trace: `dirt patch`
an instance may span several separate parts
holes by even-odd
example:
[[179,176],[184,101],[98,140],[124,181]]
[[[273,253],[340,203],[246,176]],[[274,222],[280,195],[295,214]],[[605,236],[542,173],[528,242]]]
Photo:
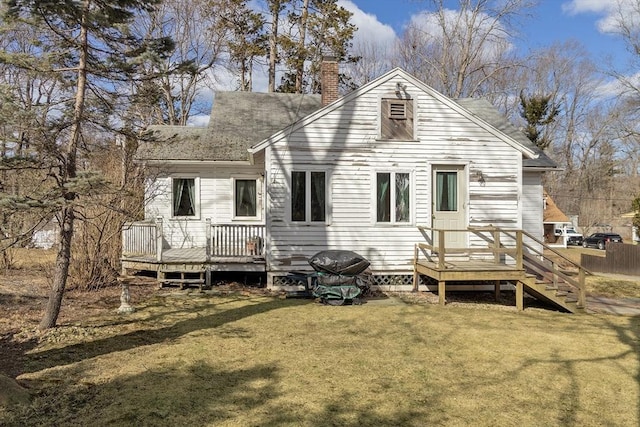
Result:
[[[55,343],[77,339],[102,333],[98,328],[91,328],[87,319],[115,317],[120,304],[121,286],[110,286],[94,291],[68,289],[65,294],[57,324],[57,328],[43,332],[36,329],[43,315],[48,299],[50,284],[45,272],[37,270],[17,269],[0,273],[0,307],[4,315],[0,318],[0,373],[15,379],[24,370],[25,354],[40,343],[45,342]],[[129,281],[130,287],[131,302],[134,307],[154,296],[161,296],[170,293],[185,295],[193,294],[212,295],[229,295],[233,294],[246,295],[276,296],[280,295],[262,287],[247,285],[232,281],[217,282],[211,289],[202,291],[197,288],[181,289],[177,287],[159,288],[155,279],[146,277],[137,277]]]
[[[43,340],[55,334],[56,330],[40,332],[37,328],[46,307],[50,285],[44,273],[39,271],[19,270],[10,270],[0,274],[0,306],[4,315],[0,319],[0,373],[14,378],[21,373],[25,353]],[[66,290],[57,326],[67,327],[79,324],[85,319],[114,311],[119,307],[121,289],[117,285],[93,291]],[[134,300],[144,300],[157,291],[157,285],[150,283],[148,279],[143,279],[131,285],[131,293]]]

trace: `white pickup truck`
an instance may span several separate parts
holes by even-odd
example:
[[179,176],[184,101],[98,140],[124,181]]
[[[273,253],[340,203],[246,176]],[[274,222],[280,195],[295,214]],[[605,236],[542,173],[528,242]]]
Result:
[[565,226],[562,228],[556,228],[554,234],[557,236],[563,236],[566,242],[566,245],[575,245],[579,246],[582,245],[583,239],[583,235],[577,232],[573,226]]

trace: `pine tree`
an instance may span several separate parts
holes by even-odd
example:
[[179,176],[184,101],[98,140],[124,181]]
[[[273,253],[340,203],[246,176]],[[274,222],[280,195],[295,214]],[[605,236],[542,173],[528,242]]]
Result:
[[522,90],[520,94],[521,108],[521,115],[526,121],[525,134],[532,142],[542,150],[546,149],[552,142],[550,137],[544,134],[543,127],[553,122],[560,111],[557,105],[553,104],[550,96],[538,95],[526,97]]
[[37,41],[38,50],[28,57],[5,49],[1,54],[3,62],[19,69],[40,71],[48,75],[55,75],[64,86],[60,90],[70,95],[58,105],[56,114],[49,114],[42,125],[42,149],[47,148],[48,176],[53,178],[46,199],[27,198],[35,205],[46,203],[56,207],[56,216],[59,226],[58,244],[51,291],[45,313],[38,327],[44,329],[55,327],[58,318],[68,277],[76,214],[82,195],[91,193],[104,184],[98,174],[80,170],[82,153],[89,150],[90,133],[112,129],[115,115],[122,106],[122,98],[126,98],[127,93],[122,92],[128,79],[134,78],[141,64],[151,61],[171,46],[171,39],[142,40],[134,36],[128,27],[137,12],[151,10],[158,0],[65,0],[55,1],[11,0],[6,2],[5,22],[9,24],[17,22],[42,30],[39,34],[47,36]]

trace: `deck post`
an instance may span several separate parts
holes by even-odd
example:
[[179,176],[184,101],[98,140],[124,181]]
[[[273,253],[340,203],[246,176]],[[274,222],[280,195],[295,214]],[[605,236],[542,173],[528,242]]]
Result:
[[446,301],[445,296],[445,292],[446,282],[443,280],[439,280],[438,283],[438,291],[439,305],[440,305],[444,306]]
[[516,286],[516,306],[518,311],[523,311],[524,309],[524,293],[523,284],[521,281],[517,281]]
[[417,267],[419,251],[418,246],[418,244],[414,244],[414,252],[413,273],[413,287],[412,292],[417,292],[418,290],[418,282],[419,280],[418,275],[418,271]]
[[209,262],[211,261],[211,241],[212,233],[211,222],[211,218],[206,218],[206,226],[205,224],[206,230],[205,229],[206,241],[205,248],[206,256],[206,261]]
[[500,230],[496,229],[493,231],[494,249],[494,260],[495,264],[500,264],[501,258],[500,250],[501,246],[501,243]]
[[522,230],[517,230],[516,233],[516,268],[520,270],[524,269],[523,258],[523,234]]
[[585,277],[585,270],[581,267],[579,267],[579,286],[578,307],[582,308],[586,308],[586,300]]
[[445,231],[443,230],[438,230],[438,268],[444,268],[445,264]]
[[495,300],[497,303],[500,299],[501,289],[501,282],[500,280],[496,280],[495,283],[495,290],[494,288],[495,296]]
[[163,240],[163,218],[160,216],[156,218],[156,258],[158,262],[162,262]]

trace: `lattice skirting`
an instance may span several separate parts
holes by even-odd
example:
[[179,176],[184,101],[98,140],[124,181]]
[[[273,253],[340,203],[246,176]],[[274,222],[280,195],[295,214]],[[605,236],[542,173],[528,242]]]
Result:
[[[380,274],[371,275],[370,287],[381,291],[398,292],[413,291],[413,275],[409,274],[392,274],[388,275]],[[287,291],[303,290],[305,285],[306,280],[304,275],[278,275],[275,272],[268,281],[268,287],[273,289]],[[450,282],[446,285],[452,286],[451,290],[460,291],[492,291],[496,285],[492,282]],[[428,291],[437,292],[438,286],[437,281],[424,275],[419,275],[419,291]],[[504,281],[501,286],[501,290],[514,290],[514,285]]]
[[[413,275],[407,274],[400,274],[396,275],[371,275],[371,286],[381,288],[379,289],[391,290],[395,289],[400,290],[410,290],[413,286]],[[277,288],[305,287],[305,281],[303,277],[292,275],[274,275],[272,278],[272,287]],[[419,286],[427,286],[431,287],[435,285],[437,289],[437,283],[428,277],[424,276],[419,276]]]

